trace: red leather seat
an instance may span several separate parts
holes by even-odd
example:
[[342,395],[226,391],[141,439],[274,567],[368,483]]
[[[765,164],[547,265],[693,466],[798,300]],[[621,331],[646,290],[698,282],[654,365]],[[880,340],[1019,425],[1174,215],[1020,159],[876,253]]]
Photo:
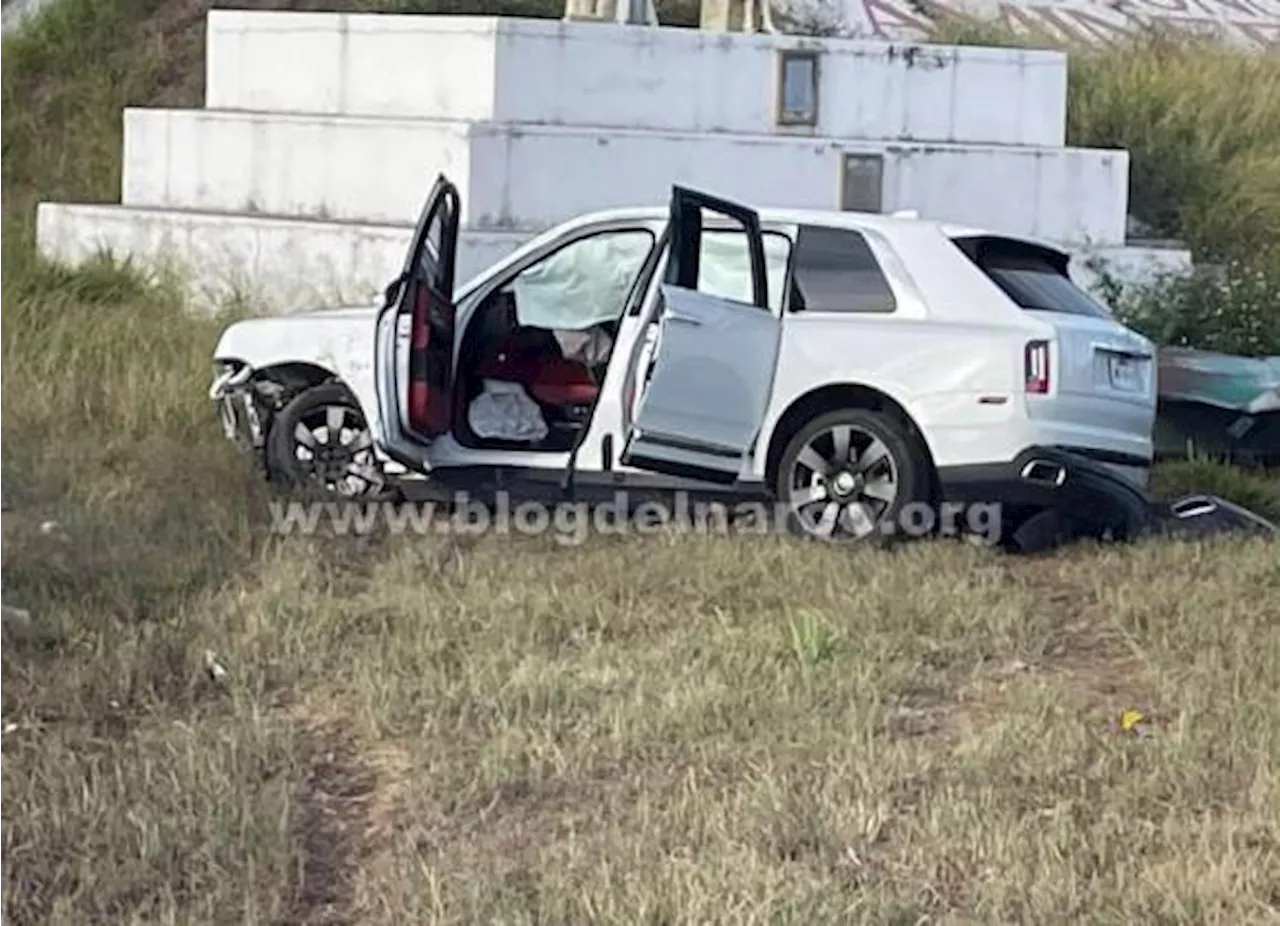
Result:
[[535,400],[550,405],[560,406],[595,403],[599,390],[585,365],[579,362],[554,356],[542,348],[521,343],[519,337],[510,337],[495,345],[477,371],[482,378],[523,383]]
[[587,368],[581,362],[557,359],[549,363],[544,363],[537,371],[534,379],[526,384],[535,399],[548,404],[561,406],[594,403],[598,397],[599,389],[592,379]]

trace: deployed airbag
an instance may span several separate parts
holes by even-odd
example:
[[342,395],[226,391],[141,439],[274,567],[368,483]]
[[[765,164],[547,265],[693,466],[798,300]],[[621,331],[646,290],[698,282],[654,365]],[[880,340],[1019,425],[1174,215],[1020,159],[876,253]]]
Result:
[[471,402],[468,412],[468,418],[471,430],[480,438],[511,441],[537,442],[545,439],[549,430],[538,406],[526,393],[523,386],[517,383],[486,379],[483,382],[483,392]]

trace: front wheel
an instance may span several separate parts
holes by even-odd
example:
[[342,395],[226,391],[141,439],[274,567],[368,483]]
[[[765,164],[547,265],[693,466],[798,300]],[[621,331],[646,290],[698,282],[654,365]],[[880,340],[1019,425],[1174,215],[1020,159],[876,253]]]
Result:
[[788,526],[793,532],[823,540],[847,543],[886,538],[897,532],[898,521],[906,505],[928,500],[927,462],[906,429],[891,415],[864,409],[841,409],[813,418],[792,437],[781,458],[775,484],[776,497],[785,506]]
[[374,452],[371,430],[357,401],[346,387],[338,383],[327,383],[301,391],[276,414],[267,442],[266,455],[270,474],[290,487],[357,499],[382,499],[391,497],[394,493]]

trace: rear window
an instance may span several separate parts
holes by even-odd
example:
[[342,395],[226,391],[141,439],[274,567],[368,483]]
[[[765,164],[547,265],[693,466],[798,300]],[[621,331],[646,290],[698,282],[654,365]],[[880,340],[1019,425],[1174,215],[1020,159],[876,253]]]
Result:
[[1107,307],[1073,282],[1067,274],[1067,259],[1059,253],[1027,243],[997,238],[957,238],[954,242],[978,267],[1018,305],[1025,310],[1047,311],[1110,319],[1111,313]]

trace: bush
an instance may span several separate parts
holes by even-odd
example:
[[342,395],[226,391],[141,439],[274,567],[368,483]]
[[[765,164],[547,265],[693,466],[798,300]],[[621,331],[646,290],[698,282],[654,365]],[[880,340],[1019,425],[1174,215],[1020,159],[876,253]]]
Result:
[[1067,141],[1070,145],[1126,149],[1132,158],[1128,210],[1157,236],[1186,241],[1197,263],[1213,264],[1184,278],[1167,277],[1150,286],[1122,288],[1111,281],[1104,284],[1104,296],[1132,325],[1160,343],[1251,355],[1280,353],[1280,105],[1280,54],[1243,52],[1185,32],[1149,29],[1124,42],[1100,48],[1068,43],[1045,31],[1016,33],[997,21],[951,16],[939,20],[933,40],[959,44],[1054,48],[1070,53]]
[[1189,347],[1248,356],[1280,355],[1280,277],[1274,264],[1232,261],[1224,265],[1200,266],[1188,276],[1165,276],[1148,285],[1125,286],[1103,275],[1103,295],[1123,322],[1161,345]]

